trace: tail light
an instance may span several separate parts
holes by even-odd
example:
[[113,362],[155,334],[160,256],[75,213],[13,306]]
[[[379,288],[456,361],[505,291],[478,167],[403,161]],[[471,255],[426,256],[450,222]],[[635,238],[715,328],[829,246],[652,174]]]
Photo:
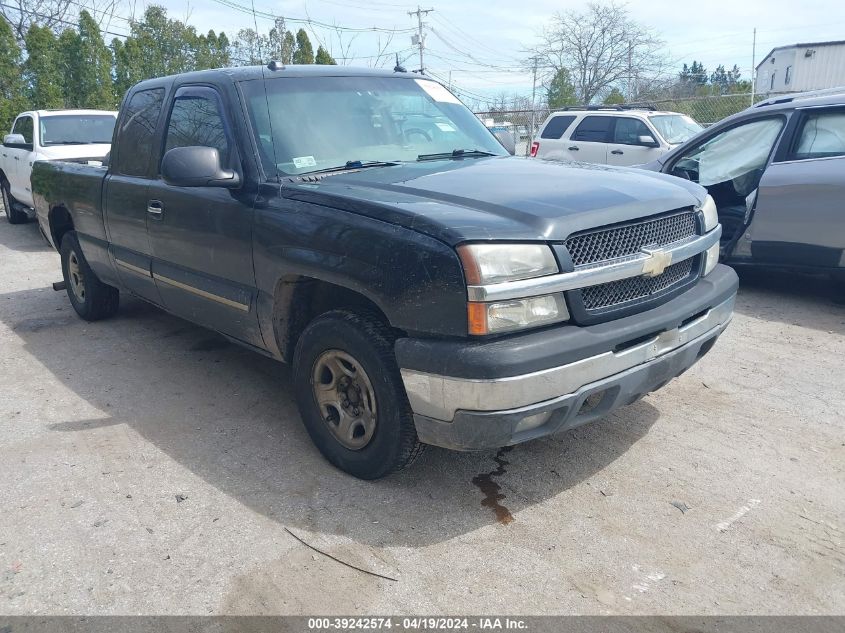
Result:
[[538,141],[534,141],[531,145],[530,152],[530,156],[532,157],[536,157],[539,147],[539,143]]

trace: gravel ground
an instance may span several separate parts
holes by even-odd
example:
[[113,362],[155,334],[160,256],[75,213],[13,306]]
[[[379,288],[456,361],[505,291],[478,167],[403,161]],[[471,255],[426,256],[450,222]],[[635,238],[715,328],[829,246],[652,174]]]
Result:
[[[286,368],[138,301],[126,300],[115,319],[90,325],[76,318],[65,294],[49,288],[60,276],[58,255],[46,247],[34,224],[11,226],[0,216],[0,599],[1,614],[300,614],[304,613],[735,614],[845,614],[845,422],[845,307],[826,283],[768,275],[744,276],[733,324],[704,361],[659,392],[591,426],[503,451],[462,454],[431,448],[409,471],[372,484],[354,480],[326,464],[309,441],[296,412]],[[314,546],[353,565],[397,579],[380,579],[342,565],[300,544],[287,530]]]

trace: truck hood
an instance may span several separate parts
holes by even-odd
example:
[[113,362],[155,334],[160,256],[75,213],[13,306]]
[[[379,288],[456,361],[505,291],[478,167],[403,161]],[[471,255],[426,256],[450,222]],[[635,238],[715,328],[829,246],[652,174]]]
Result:
[[111,144],[87,144],[85,145],[60,145],[43,147],[39,148],[38,155],[36,160],[62,160],[89,159],[92,161],[101,161],[110,150]]
[[283,186],[282,195],[287,198],[342,209],[416,230],[452,245],[471,240],[526,240],[559,241],[576,231],[638,218],[680,208],[703,204],[707,192],[695,183],[643,170],[582,163],[560,163],[512,157],[488,157],[405,163],[395,166],[295,179]]

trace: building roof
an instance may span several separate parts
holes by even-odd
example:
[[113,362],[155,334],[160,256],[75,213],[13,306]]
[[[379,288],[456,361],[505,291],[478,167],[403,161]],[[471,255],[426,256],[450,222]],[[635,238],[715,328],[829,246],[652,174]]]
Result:
[[807,48],[840,45],[845,45],[845,40],[840,40],[838,41],[815,42],[803,43],[799,43],[781,46],[774,48],[762,58],[762,60],[755,68],[756,71],[771,55],[777,51],[796,48]]

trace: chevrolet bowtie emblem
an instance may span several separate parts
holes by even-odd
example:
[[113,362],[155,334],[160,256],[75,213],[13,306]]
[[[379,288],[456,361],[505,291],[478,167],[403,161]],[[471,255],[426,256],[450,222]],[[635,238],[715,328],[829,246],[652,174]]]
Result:
[[642,249],[643,253],[648,255],[648,258],[644,261],[643,266],[642,275],[648,277],[654,277],[662,274],[667,267],[671,265],[673,256],[671,252],[656,250]]

